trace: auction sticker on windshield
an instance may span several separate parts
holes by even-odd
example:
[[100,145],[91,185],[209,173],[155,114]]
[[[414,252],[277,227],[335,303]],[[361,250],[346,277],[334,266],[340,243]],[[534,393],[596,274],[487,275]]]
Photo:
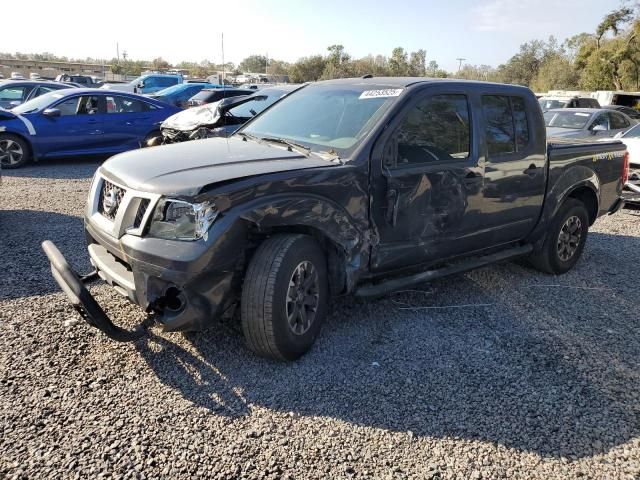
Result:
[[402,93],[403,89],[382,89],[376,90],[363,91],[359,98],[360,99],[376,98],[393,97],[397,97]]

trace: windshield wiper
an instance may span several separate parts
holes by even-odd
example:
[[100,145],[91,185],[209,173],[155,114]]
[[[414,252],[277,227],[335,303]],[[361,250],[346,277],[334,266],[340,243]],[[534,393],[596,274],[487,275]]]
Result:
[[295,151],[304,155],[308,157],[311,153],[311,149],[305,145],[299,144],[283,138],[275,137],[262,137],[259,139],[266,142],[282,144],[287,146],[289,151],[295,150]]
[[262,139],[261,138],[254,135],[243,132],[238,132],[237,135],[242,136],[244,141],[248,140],[246,139],[248,138],[258,142],[261,142]]

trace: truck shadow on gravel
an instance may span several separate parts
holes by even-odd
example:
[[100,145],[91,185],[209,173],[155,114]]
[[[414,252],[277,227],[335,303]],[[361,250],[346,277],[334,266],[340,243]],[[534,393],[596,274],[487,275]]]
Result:
[[[640,238],[593,233],[583,261],[570,273],[561,277],[544,276],[514,263],[483,269],[369,302],[338,299],[314,349],[298,362],[285,364],[257,358],[244,348],[240,333],[214,327],[201,334],[180,338],[180,344],[161,339],[163,348],[157,353],[144,341],[137,348],[159,380],[199,406],[207,408],[215,415],[244,416],[255,406],[304,417],[329,417],[357,425],[403,433],[410,437],[452,437],[489,442],[547,457],[579,458],[605,452],[640,435],[640,329],[634,313],[639,270],[620,272],[621,258],[640,248]],[[423,308],[450,305],[476,305],[471,307],[434,309]]]
[[91,266],[86,251],[83,230],[83,220],[79,217],[60,213],[32,210],[0,210],[0,257],[2,264],[0,271],[0,300],[54,293],[61,291],[52,277],[48,261],[41,247],[42,241],[52,238],[72,265],[82,273],[88,272]]

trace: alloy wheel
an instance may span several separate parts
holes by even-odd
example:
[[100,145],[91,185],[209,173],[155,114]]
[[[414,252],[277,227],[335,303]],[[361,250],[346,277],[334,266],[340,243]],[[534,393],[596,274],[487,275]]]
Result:
[[297,335],[302,335],[308,331],[315,319],[319,304],[320,281],[318,273],[314,265],[308,261],[302,261],[294,270],[289,283],[286,301],[286,311],[289,327],[292,332]]
[[580,218],[576,216],[570,216],[565,222],[562,227],[558,238],[557,249],[558,257],[565,262],[571,259],[577,251],[579,246],[582,234],[582,226]]
[[20,144],[10,139],[0,140],[0,164],[4,166],[10,166],[18,164],[22,160],[24,153],[22,148]]

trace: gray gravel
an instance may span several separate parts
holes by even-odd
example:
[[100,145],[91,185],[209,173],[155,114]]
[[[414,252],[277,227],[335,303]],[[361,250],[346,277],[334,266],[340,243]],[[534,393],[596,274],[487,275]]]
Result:
[[[38,243],[51,238],[82,272],[89,268],[83,242],[81,217],[90,178],[98,163],[58,162],[3,173],[0,202],[0,478],[509,478],[640,478],[640,328],[637,301],[640,284],[640,211],[626,211],[596,222],[582,260],[574,271],[562,277],[545,276],[516,263],[494,266],[366,303],[339,298],[315,348],[298,363],[282,364],[257,358],[244,348],[241,335],[233,325],[217,325],[198,335],[155,333],[137,344],[116,344],[79,321],[53,283]],[[140,318],[140,312],[101,284],[91,289],[110,314],[130,322]],[[476,304],[472,307],[432,309],[422,307]]]

